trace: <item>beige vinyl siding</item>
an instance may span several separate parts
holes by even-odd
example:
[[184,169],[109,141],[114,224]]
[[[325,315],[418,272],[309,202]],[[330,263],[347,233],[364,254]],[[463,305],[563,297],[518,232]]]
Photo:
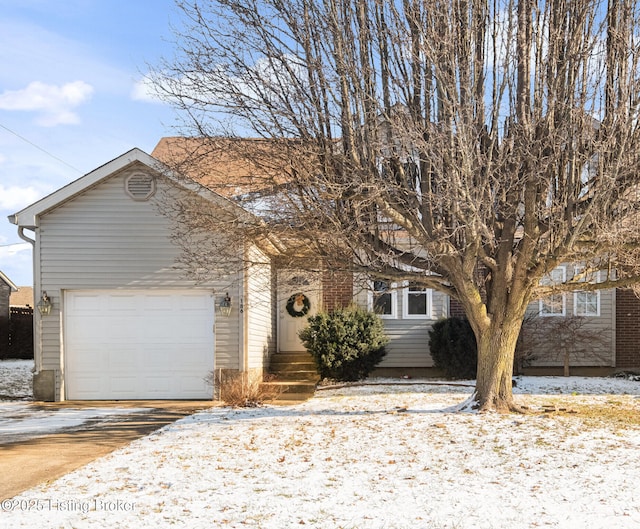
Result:
[[[239,278],[233,277],[197,285],[182,272],[173,267],[180,250],[167,238],[171,235],[170,221],[159,213],[153,200],[136,202],[125,193],[125,178],[134,172],[150,171],[143,165],[124,170],[41,216],[37,236],[36,255],[40,256],[39,281],[41,290],[46,290],[54,303],[52,315],[42,318],[42,369],[54,369],[58,371],[56,386],[57,395],[62,395],[59,372],[62,368],[60,312],[64,289],[182,289],[189,288],[214,291],[216,300],[227,291],[238,300],[241,290]],[[216,315],[216,368],[239,369],[239,320],[237,309],[232,317],[223,319]],[[158,188],[168,185],[162,178],[158,177]]]
[[[615,330],[616,324],[615,289],[600,290],[600,316],[584,316],[584,329],[597,334],[600,338],[593,346],[590,351],[571,355],[571,366],[578,367],[607,366],[615,366]],[[532,302],[527,309],[527,317],[539,317],[544,325],[546,319],[550,321],[556,318],[573,317],[574,313],[574,293],[568,291],[565,295],[566,311],[564,316],[538,316],[539,310],[539,300]],[[550,351],[535,351],[535,359],[529,364],[533,367],[557,367],[563,365],[564,359],[561,351]]]
[[247,369],[265,369],[268,365],[268,358],[275,350],[275,314],[273,308],[273,277],[272,268],[267,257],[255,247],[250,250],[247,269],[245,272],[247,289],[245,299],[245,308],[247,315]]
[[[386,332],[389,337],[390,341],[386,348],[387,354],[379,366],[381,368],[412,368],[433,367],[433,361],[429,351],[429,331],[437,320],[448,316],[448,297],[440,292],[432,291],[432,319],[403,319],[403,309],[404,297],[402,288],[398,288],[395,298],[397,318],[384,318],[383,320]],[[369,308],[369,292],[360,288],[354,295],[357,303],[362,307]]]

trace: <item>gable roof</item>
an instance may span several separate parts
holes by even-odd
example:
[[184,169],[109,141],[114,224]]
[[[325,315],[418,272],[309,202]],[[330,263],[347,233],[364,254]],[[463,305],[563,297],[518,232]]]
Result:
[[19,286],[17,291],[12,293],[10,297],[10,306],[21,307],[34,307],[34,298],[33,287],[29,286]]
[[10,222],[24,228],[31,229],[38,227],[38,217],[44,213],[54,208],[107,178],[117,171],[123,169],[136,162],[141,162],[153,168],[158,162],[139,149],[133,149],[103,165],[72,182],[9,217]]
[[177,172],[184,175],[226,197],[235,197],[252,193],[269,194],[276,187],[286,183],[286,166],[288,162],[285,151],[291,147],[291,141],[285,140],[281,141],[255,138],[199,137],[162,137],[152,152],[152,156]]
[[1,270],[0,272],[0,280],[10,287],[11,291],[14,292],[18,290],[18,288]]
[[113,174],[137,163],[143,164],[158,173],[168,178],[180,186],[196,193],[239,216],[248,215],[247,212],[229,200],[209,189],[190,179],[177,174],[164,164],[138,148],[134,148],[118,157],[92,171],[9,217],[10,222],[23,228],[34,229],[38,227],[40,216],[105,180],[110,178]]
[[[260,219],[230,199],[201,184],[190,177],[179,174],[160,161],[139,149],[135,148],[118,157],[92,171],[18,212],[8,217],[10,222],[16,225],[21,229],[35,230],[39,225],[39,220],[42,215],[79,195],[90,188],[109,178],[120,171],[135,164],[142,164],[167,178],[175,184],[198,195],[213,204],[234,216],[239,220],[259,227],[264,224]],[[256,241],[262,249],[270,253],[277,253],[282,244],[264,229],[263,234],[260,241]]]

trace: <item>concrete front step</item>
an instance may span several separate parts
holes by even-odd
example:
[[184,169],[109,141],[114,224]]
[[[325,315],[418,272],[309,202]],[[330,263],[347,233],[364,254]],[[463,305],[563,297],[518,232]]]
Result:
[[313,357],[307,352],[279,352],[272,355],[270,359],[272,363],[280,364],[293,363],[314,363]]
[[275,389],[275,392],[279,394],[277,402],[293,401],[298,402],[311,398],[320,379],[312,356],[306,351],[300,352],[280,352],[273,355],[270,360],[270,364],[269,373],[273,375],[273,379],[264,383]]
[[303,374],[318,375],[315,365],[298,364],[290,365],[275,365],[271,364],[270,367],[269,372],[275,375],[280,375],[285,376],[299,374]]
[[317,384],[317,382],[307,381],[286,381],[276,380],[278,381],[263,382],[262,387],[277,395],[274,400],[278,402],[289,401],[294,401],[299,402],[307,400],[314,395]]
[[307,352],[281,352],[273,355],[270,360],[270,367],[269,371],[279,379],[294,380],[298,379],[305,380],[317,380],[318,376],[316,366],[312,356]]
[[275,381],[284,381],[294,382],[298,381],[303,382],[307,382],[305,381],[316,383],[320,380],[320,377],[316,371],[294,371],[280,372],[271,370],[270,373]]
[[317,385],[316,381],[295,381],[275,380],[270,381],[261,383],[264,386],[270,386],[276,388],[280,388],[284,394],[284,392],[309,392],[313,393]]
[[272,371],[285,372],[305,371],[309,371],[316,372],[316,367],[314,363],[310,362],[295,362],[291,363],[275,362],[277,363],[271,362],[270,365]]

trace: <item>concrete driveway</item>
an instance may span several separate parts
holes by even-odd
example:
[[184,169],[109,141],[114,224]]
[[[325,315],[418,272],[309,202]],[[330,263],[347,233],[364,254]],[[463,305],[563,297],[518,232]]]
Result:
[[[27,405],[16,407],[16,415],[21,413],[22,419],[16,416],[12,428],[6,428],[0,435],[0,500],[12,497],[41,483],[51,481],[72,471],[131,442],[183,417],[217,405],[214,401],[85,401],[81,402],[46,403],[39,402],[19,403]],[[65,425],[64,418],[75,417],[89,417],[86,421],[70,420]],[[5,415],[4,420],[12,420]],[[23,424],[22,432],[19,424]]]

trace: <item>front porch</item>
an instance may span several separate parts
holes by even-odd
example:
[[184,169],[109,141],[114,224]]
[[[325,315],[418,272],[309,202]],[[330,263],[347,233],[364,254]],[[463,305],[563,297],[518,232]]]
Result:
[[263,384],[272,388],[278,395],[276,403],[287,403],[304,401],[312,397],[320,379],[312,356],[306,351],[286,351],[274,353],[271,357],[268,372],[268,380]]

